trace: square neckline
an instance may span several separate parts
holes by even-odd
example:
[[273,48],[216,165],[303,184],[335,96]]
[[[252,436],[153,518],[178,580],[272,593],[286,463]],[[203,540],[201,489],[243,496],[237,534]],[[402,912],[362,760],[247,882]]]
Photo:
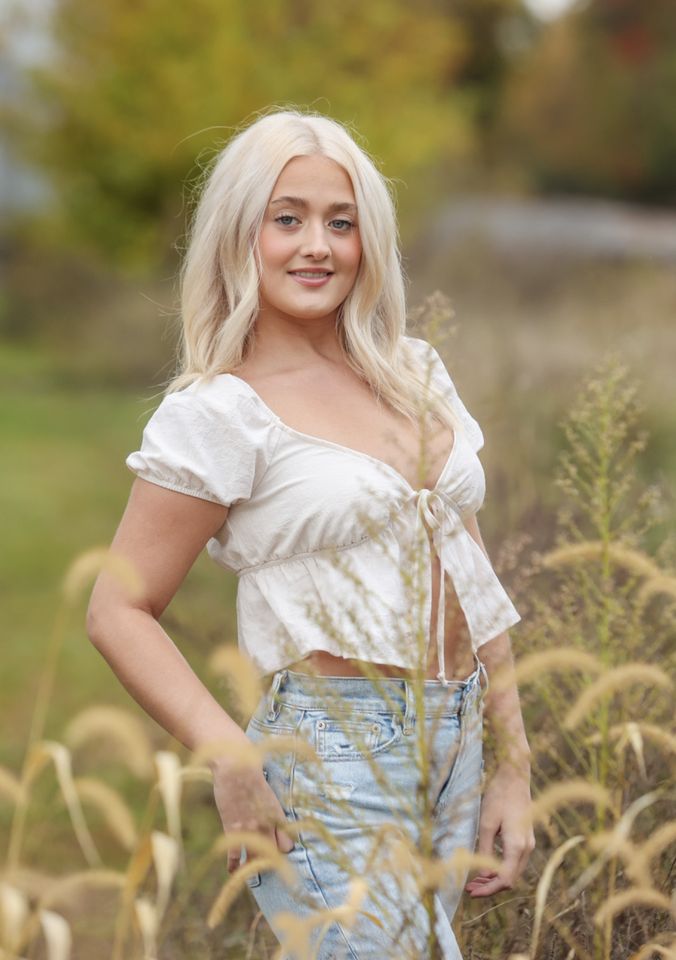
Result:
[[402,473],[386,461],[367,453],[334,441],[298,430],[284,422],[278,414],[273,411],[256,390],[245,379],[233,374],[225,373],[218,375],[228,377],[244,385],[276,424],[290,433],[303,440],[322,445],[365,459],[386,469],[400,481],[413,494],[417,496],[424,491],[437,492],[454,458],[462,432],[454,428],[452,446],[441,468],[439,476],[431,488],[425,487],[417,488],[412,485]]

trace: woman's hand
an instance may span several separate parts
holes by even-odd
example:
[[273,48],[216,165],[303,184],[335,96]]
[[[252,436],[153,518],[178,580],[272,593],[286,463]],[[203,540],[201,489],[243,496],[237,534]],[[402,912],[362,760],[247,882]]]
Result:
[[[281,826],[287,820],[277,797],[267,782],[261,766],[224,765],[214,766],[214,796],[225,834],[239,830],[257,832],[273,841],[281,852],[288,853],[294,848],[294,842]],[[239,867],[241,846],[228,850],[228,872],[232,873]],[[251,856],[247,847],[247,862]]]
[[499,766],[485,788],[482,800],[477,853],[495,856],[494,843],[499,835],[503,862],[499,871],[483,868],[466,884],[465,889],[472,897],[483,897],[492,895],[504,889],[511,889],[523,872],[535,844],[531,813],[530,768],[523,766],[516,768],[512,762],[506,762]]

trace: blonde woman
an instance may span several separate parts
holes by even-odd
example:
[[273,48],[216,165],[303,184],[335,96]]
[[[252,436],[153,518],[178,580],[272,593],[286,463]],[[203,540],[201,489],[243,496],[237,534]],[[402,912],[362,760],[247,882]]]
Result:
[[[324,922],[307,928],[319,958],[461,957],[451,923],[463,891],[478,899],[514,886],[532,849],[529,749],[514,681],[488,687],[492,674],[512,664],[508,631],[520,618],[489,563],[475,517],[484,497],[480,427],[464,406],[438,353],[426,340],[407,335],[405,298],[394,207],[387,182],[344,126],[326,117],[297,110],[274,110],[235,134],[215,160],[200,195],[182,271],[182,345],[179,371],[144,430],[141,448],[125,462],[137,475],[111,548],[141,571],[144,595],[131,601],[105,572],[95,584],[88,612],[88,635],[133,696],[154,719],[190,750],[218,743],[213,769],[215,800],[225,833],[249,830],[273,842],[293,871],[245,870],[250,890],[280,941],[288,941],[288,920],[321,916]],[[266,684],[260,702],[244,731],[204,687],[158,622],[204,545],[215,562],[238,575],[238,644]],[[448,862],[463,848],[494,855],[498,837],[501,848],[497,870],[446,871],[431,892],[418,883],[415,852]],[[495,732],[498,762],[481,798],[483,713]],[[234,872],[257,851],[232,845],[227,868]],[[241,746],[254,742],[262,748],[256,767],[241,764]],[[268,749],[280,735],[290,739],[283,750]],[[356,910],[330,913],[348,901]]]

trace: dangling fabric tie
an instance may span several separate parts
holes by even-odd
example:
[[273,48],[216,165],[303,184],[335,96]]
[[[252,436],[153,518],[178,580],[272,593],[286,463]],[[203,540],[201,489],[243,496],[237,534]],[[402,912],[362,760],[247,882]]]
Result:
[[[445,676],[445,572],[441,553],[440,542],[444,536],[444,527],[447,517],[447,513],[442,498],[437,492],[424,488],[417,493],[417,514],[419,523],[424,527],[425,521],[432,532],[432,540],[434,549],[440,561],[440,584],[437,610],[436,633],[436,640],[439,669],[437,676],[444,686],[448,686],[450,681]],[[429,583],[430,605],[432,601],[432,569],[430,555],[429,574]]]
[[[417,527],[421,528],[429,552],[429,541],[425,527],[425,522],[432,534],[432,545],[440,563],[440,579],[436,631],[436,641],[439,665],[438,679],[446,686],[449,682],[445,674],[445,573],[450,576],[457,597],[466,619],[474,652],[479,644],[498,635],[508,625],[518,621],[519,615],[502,586],[485,553],[464,525],[461,513],[451,498],[440,491],[423,488],[415,493],[417,510]],[[429,570],[430,616],[431,621],[432,585],[432,565],[430,556]]]

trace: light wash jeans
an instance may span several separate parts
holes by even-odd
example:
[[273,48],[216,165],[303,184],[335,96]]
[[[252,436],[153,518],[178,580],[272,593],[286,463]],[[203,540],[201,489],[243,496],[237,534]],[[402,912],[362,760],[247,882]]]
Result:
[[[284,669],[277,672],[249,721],[245,734],[256,744],[282,735],[305,741],[317,754],[292,746],[266,753],[263,770],[289,821],[306,820],[288,857],[296,882],[289,886],[274,869],[255,874],[246,879],[256,902],[290,960],[437,960],[463,960],[451,924],[468,877],[468,869],[445,873],[426,896],[415,880],[417,858],[398,860],[393,838],[408,839],[407,847],[431,859],[448,860],[459,847],[473,852],[477,841],[483,764],[482,739],[483,698],[489,685],[485,667],[475,653],[476,668],[466,680],[452,680],[446,688],[437,680],[423,680],[424,686],[399,678],[317,677]],[[290,942],[283,913],[305,920],[316,912],[346,904],[353,876],[366,882],[367,890],[355,914],[326,919],[309,932],[310,952]],[[434,914],[437,947],[431,948],[430,914]],[[427,751],[427,777],[423,777],[422,751]]]

